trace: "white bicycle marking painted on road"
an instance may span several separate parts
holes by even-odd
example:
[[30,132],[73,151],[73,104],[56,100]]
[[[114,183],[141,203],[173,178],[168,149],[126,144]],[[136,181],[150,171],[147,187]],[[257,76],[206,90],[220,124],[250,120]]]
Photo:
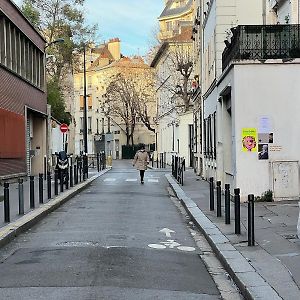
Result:
[[176,233],[176,232],[172,230],[167,228],[164,228],[159,231],[160,232],[167,234],[166,235],[166,237],[171,237],[171,233]]
[[165,249],[166,247],[166,246],[158,244],[149,244],[148,247],[156,249]]

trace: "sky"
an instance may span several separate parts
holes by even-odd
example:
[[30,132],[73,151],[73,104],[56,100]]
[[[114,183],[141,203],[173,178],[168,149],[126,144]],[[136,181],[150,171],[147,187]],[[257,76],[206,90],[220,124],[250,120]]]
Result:
[[[88,23],[93,24],[97,23],[99,28],[97,42],[103,42],[116,37],[120,38],[121,42],[121,51],[124,56],[140,55],[145,55],[147,52],[153,39],[153,34],[158,26],[158,22],[157,18],[164,8],[164,0],[85,0],[86,16]],[[23,0],[14,0],[18,6]]]

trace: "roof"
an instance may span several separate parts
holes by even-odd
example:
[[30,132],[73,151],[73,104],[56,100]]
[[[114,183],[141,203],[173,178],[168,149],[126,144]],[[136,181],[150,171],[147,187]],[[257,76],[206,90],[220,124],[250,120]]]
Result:
[[173,4],[175,0],[169,0],[165,8],[161,14],[158,19],[180,15],[186,13],[190,11],[190,10],[193,6],[193,0],[189,0],[186,4],[180,7],[172,8],[172,4]]
[[164,41],[173,42],[191,42],[192,30],[192,26],[182,26],[180,29],[180,33],[170,38],[164,39]]
[[92,50],[93,52],[99,55],[95,61],[93,62],[89,68],[89,70],[90,70],[98,66],[101,59],[108,59],[109,61],[113,61],[114,59],[111,53],[108,49],[108,45],[106,44],[104,45],[100,45],[99,47]]
[[14,3],[14,1],[9,0],[10,4],[14,6],[14,7],[23,18],[30,26],[39,36],[45,43],[47,42],[45,38],[30,21],[24,14],[21,10],[19,6],[18,5]]

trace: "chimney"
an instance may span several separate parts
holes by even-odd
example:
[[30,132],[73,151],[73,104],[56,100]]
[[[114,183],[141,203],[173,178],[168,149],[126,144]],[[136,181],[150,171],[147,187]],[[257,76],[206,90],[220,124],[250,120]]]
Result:
[[112,56],[113,56],[114,60],[119,60],[121,58],[120,47],[120,39],[118,38],[112,38],[114,39],[110,39],[107,44],[108,45],[108,49]]

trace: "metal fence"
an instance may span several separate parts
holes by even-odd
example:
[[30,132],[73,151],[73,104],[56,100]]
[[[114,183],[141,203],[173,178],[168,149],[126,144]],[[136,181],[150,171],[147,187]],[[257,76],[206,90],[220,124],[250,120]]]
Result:
[[184,181],[185,162],[185,159],[182,157],[178,157],[180,156],[173,155],[172,158],[172,174],[175,179],[182,185],[183,185]]
[[232,60],[243,60],[247,59],[254,60],[279,59],[289,59],[300,58],[300,24],[289,24],[283,25],[241,25],[231,29],[232,33],[231,41],[225,41],[226,47],[222,55],[222,64],[223,70],[227,67]]

